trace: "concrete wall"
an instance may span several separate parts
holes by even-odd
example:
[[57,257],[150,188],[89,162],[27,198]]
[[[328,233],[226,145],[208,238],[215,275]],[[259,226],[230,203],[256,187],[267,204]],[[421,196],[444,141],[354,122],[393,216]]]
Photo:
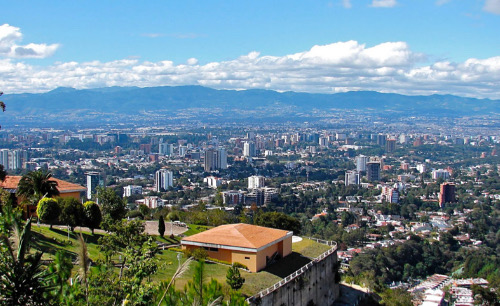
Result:
[[264,296],[256,298],[249,298],[250,305],[274,306],[287,305],[285,306],[298,305],[323,305],[327,306],[332,304],[340,295],[339,290],[340,286],[338,282],[341,278],[337,276],[339,266],[337,258],[337,253],[336,251],[323,259],[314,263],[303,273],[277,289]]

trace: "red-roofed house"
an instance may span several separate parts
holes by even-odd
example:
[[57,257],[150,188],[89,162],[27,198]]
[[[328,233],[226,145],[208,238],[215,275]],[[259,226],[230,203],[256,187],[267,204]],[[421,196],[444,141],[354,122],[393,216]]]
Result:
[[232,263],[238,262],[247,266],[251,272],[257,272],[265,268],[270,261],[277,257],[284,257],[292,253],[292,238],[293,232],[271,228],[239,223],[241,224],[233,224],[223,225],[182,239],[181,243],[184,250],[194,250],[198,248],[203,248],[208,252],[208,257]]
[[[60,194],[59,197],[63,198],[68,197],[72,197],[81,200],[81,195],[86,192],[86,188],[80,185],[72,183],[62,180],[54,178],[50,178],[51,181],[56,181],[58,184],[57,188]],[[10,176],[8,175],[3,182],[0,180],[0,187],[7,191],[11,193],[13,201],[19,205],[22,201],[22,199],[17,198],[15,194],[20,180],[21,180],[22,176]],[[25,211],[27,217],[36,216],[36,206],[32,205],[26,205]]]

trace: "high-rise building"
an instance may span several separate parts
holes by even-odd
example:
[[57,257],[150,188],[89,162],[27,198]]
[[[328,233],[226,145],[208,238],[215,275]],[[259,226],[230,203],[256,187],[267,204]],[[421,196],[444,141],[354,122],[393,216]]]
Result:
[[328,138],[326,137],[320,137],[319,140],[319,145],[322,147],[327,147],[328,145]]
[[184,157],[186,154],[188,149],[187,146],[181,146],[183,145],[179,146],[179,155],[180,157]]
[[445,203],[452,203],[456,202],[455,193],[455,184],[451,183],[444,183],[440,185],[439,202],[440,208],[441,206],[442,208]]
[[399,137],[399,143],[402,144],[406,144],[407,140],[407,136],[405,134],[401,134]]
[[346,186],[353,185],[359,185],[360,183],[360,176],[358,171],[354,170],[350,171],[346,171],[345,176],[345,184]]
[[161,143],[159,143],[159,154],[162,155],[169,156],[173,154],[174,150],[173,144]]
[[366,165],[369,159],[368,157],[363,155],[360,155],[355,158],[356,164],[356,169],[358,172],[365,171],[366,171]]
[[381,193],[385,200],[386,201],[390,203],[399,203],[399,192],[397,188],[394,188],[390,186],[384,186],[382,187],[382,191]]
[[227,169],[227,153],[224,147],[219,147],[217,151],[217,167],[220,169]]
[[366,164],[367,170],[367,180],[370,181],[376,181],[380,180],[380,162],[369,162]]
[[248,179],[248,189],[250,189],[261,188],[265,186],[265,178],[262,176],[250,176]]
[[0,150],[0,164],[2,164],[4,168],[4,170],[8,170],[9,166],[9,150],[7,149],[4,149]]
[[129,185],[124,187],[124,191],[123,196],[125,197],[129,197],[132,195],[141,195],[142,193],[142,186],[134,185]]
[[103,181],[101,180],[100,173],[98,172],[88,172],[87,174],[86,172],[87,190],[87,199],[91,199],[92,195],[96,193],[96,188],[103,185]]
[[8,169],[11,170],[19,169],[22,167],[22,163],[21,154],[22,154],[20,150],[10,150],[8,154],[9,161],[9,165]]
[[173,172],[167,169],[161,169],[155,172],[155,190],[158,192],[166,191],[168,188],[173,186]]
[[213,171],[219,169],[227,169],[227,155],[226,151],[224,147],[220,147],[217,149],[210,148],[205,150],[204,161],[204,170],[207,172]]
[[204,171],[209,172],[216,170],[217,168],[216,169],[217,158],[215,150],[212,148],[210,148],[205,150],[204,159]]
[[383,134],[378,134],[377,137],[377,144],[380,146],[385,147],[386,145],[387,136]]
[[253,157],[256,155],[255,144],[253,141],[249,141],[244,143],[243,154],[246,157]]
[[396,139],[387,139],[386,142],[386,152],[391,153],[395,151],[396,147]]

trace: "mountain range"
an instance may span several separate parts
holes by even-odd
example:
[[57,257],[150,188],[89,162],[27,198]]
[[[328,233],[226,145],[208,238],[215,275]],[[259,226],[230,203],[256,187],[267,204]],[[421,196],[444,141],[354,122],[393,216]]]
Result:
[[3,121],[38,122],[49,119],[54,122],[105,121],[121,120],[131,118],[178,120],[185,119],[220,119],[271,118],[283,120],[300,117],[320,116],[329,112],[341,110],[349,110],[393,116],[420,116],[453,117],[495,115],[500,114],[500,100],[468,98],[450,95],[412,96],[397,94],[368,91],[358,91],[330,94],[325,94],[290,92],[280,92],[259,89],[245,90],[220,90],[199,86],[172,86],[143,88],[135,87],[113,87],[79,90],[71,88],[60,88],[44,93],[32,93],[4,95],[7,108]]

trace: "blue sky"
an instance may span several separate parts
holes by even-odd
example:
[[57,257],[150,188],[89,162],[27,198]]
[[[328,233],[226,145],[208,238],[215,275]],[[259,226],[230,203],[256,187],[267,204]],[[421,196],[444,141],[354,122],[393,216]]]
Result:
[[410,94],[450,93],[465,96],[500,98],[500,4],[500,0],[419,0],[243,1],[12,1],[0,1],[2,12],[0,28],[0,89],[6,93],[47,91],[60,86],[83,88],[114,86],[202,85],[215,88],[234,89],[260,88],[329,93],[353,90],[372,90]]

